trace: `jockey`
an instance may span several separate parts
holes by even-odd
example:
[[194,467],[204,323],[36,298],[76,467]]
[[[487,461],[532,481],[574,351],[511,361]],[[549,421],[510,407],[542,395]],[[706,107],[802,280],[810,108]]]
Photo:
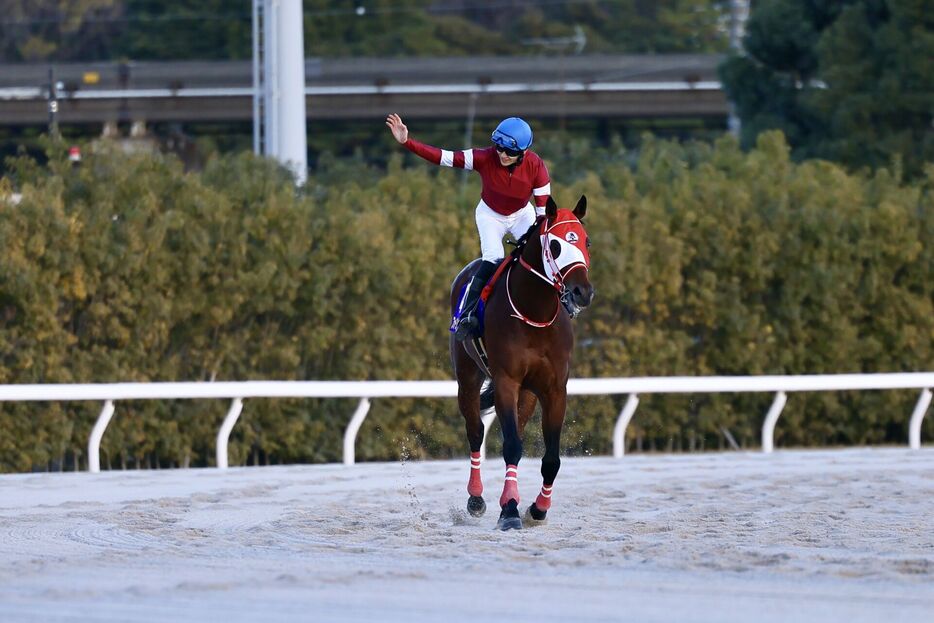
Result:
[[533,225],[538,215],[543,215],[550,192],[550,179],[546,166],[540,157],[529,149],[533,139],[531,127],[521,118],[511,117],[502,121],[492,133],[492,145],[486,148],[449,151],[424,144],[410,137],[407,129],[398,113],[388,115],[386,122],[396,140],[417,155],[437,165],[474,170],[480,174],[482,182],[481,197],[475,212],[476,222],[480,238],[482,260],[468,287],[454,336],[457,340],[462,341],[477,331],[480,322],[476,314],[480,292],[495,271],[498,262],[504,258],[502,239],[507,231],[518,238]]

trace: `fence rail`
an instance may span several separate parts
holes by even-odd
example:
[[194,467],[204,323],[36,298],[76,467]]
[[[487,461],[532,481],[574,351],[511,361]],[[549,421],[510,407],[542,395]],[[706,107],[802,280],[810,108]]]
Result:
[[[228,437],[242,411],[244,398],[360,398],[359,403],[345,431],[343,449],[344,464],[355,463],[354,447],[357,434],[366,417],[373,398],[452,398],[457,396],[457,384],[452,381],[247,381],[242,382],[216,382],[0,385],[0,401],[105,401],[102,410],[92,430],[88,444],[89,472],[98,472],[100,442],[115,411],[115,401],[161,399],[230,399],[232,404],[217,434],[216,460],[218,469],[228,468]],[[706,377],[652,377],[571,379],[568,384],[568,395],[628,395],[627,399],[617,419],[613,434],[614,457],[621,458],[624,454],[625,431],[638,406],[640,395],[662,393],[774,393],[775,397],[762,425],[762,450],[767,453],[774,450],[774,430],[790,392],[913,389],[921,390],[909,424],[909,447],[918,450],[921,445],[921,424],[933,398],[934,372],[910,373],[853,374],[786,376]],[[486,431],[495,416],[491,411],[483,415]]]

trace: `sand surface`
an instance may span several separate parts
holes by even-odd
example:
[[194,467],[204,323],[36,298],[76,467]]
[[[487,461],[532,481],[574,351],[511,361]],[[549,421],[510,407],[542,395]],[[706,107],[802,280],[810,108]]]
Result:
[[[934,447],[916,451],[892,448],[843,450],[636,456],[564,459],[547,523],[507,534],[494,529],[503,474],[502,459],[493,457],[483,465],[488,513],[478,520],[465,513],[468,461],[333,465],[0,476],[0,621],[387,621],[784,621],[857,622],[934,621]],[[541,485],[538,458],[526,457],[520,464],[519,482],[525,508]]]

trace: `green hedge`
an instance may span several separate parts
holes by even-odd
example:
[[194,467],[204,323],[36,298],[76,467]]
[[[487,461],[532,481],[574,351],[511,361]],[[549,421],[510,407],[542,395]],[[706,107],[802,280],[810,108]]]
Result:
[[[479,188],[476,177],[395,158],[385,172],[323,158],[306,189],[297,192],[281,169],[246,154],[213,160],[201,173],[186,173],[174,158],[124,154],[103,145],[77,170],[55,156],[44,166],[25,157],[9,161],[0,189],[0,383],[282,379],[450,379],[446,307],[451,278],[478,250],[473,214]],[[767,134],[746,154],[731,140],[686,146],[646,139],[637,155],[621,149],[542,143],[560,205],[571,205],[582,192],[588,195],[596,302],[578,321],[573,376],[707,375],[917,371],[934,369],[934,166],[921,180],[908,185],[896,171],[851,174],[827,162],[792,163],[781,134]],[[212,465],[215,436],[227,406],[220,401],[120,402],[102,445],[104,467]],[[341,434],[355,405],[353,400],[250,400],[231,438],[231,464],[339,460]],[[775,433],[778,445],[904,443],[916,391],[794,394]],[[646,396],[630,427],[630,445],[644,450],[722,448],[724,427],[745,445],[754,445],[771,396],[763,395]],[[7,403],[0,410],[0,471],[83,467],[87,436],[101,405],[94,403]],[[358,459],[464,455],[463,423],[452,400],[376,400],[358,440]],[[571,399],[564,446],[571,453],[606,453],[623,396]],[[540,450],[540,435],[529,431],[529,452]],[[18,206],[7,199],[14,188],[23,195]],[[930,440],[934,428],[929,417],[923,434]]]

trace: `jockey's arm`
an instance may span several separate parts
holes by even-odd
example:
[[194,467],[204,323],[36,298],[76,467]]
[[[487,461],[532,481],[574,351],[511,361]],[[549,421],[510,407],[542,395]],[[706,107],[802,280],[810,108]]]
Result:
[[542,216],[545,214],[547,201],[551,194],[550,177],[543,161],[541,166],[534,179],[532,192],[533,196],[536,214],[538,216]]
[[457,151],[446,150],[425,144],[410,137],[403,144],[406,148],[420,157],[436,165],[473,170],[473,149]]

